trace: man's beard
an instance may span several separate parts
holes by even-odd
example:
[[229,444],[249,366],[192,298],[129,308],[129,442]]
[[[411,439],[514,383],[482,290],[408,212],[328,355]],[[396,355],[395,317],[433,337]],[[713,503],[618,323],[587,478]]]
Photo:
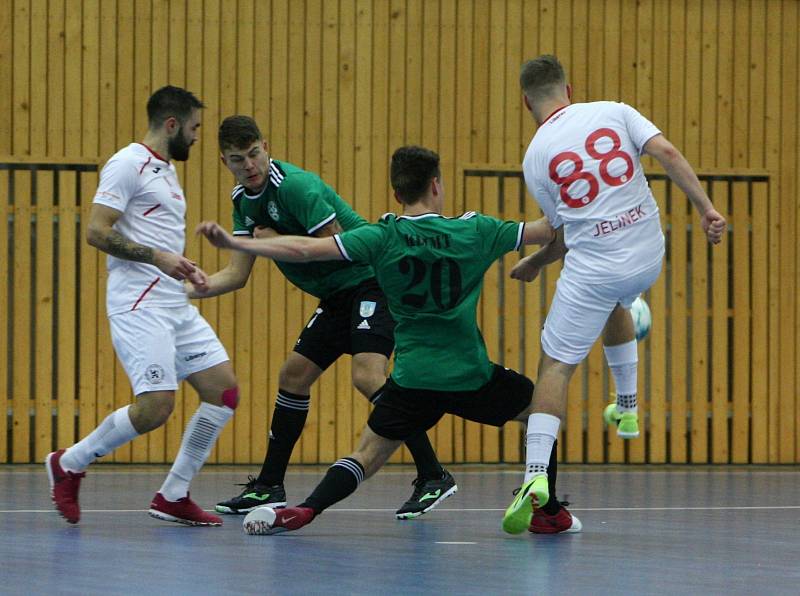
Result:
[[177,161],[185,161],[188,159],[190,150],[191,143],[184,135],[182,130],[179,130],[175,136],[168,139],[168,150],[171,158]]

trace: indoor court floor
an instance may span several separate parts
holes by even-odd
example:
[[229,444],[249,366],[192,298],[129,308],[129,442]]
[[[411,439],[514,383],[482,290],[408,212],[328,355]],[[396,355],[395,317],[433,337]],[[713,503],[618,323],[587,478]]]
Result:
[[[800,586],[800,471],[795,467],[562,466],[559,471],[559,496],[572,502],[570,509],[584,522],[582,534],[506,536],[500,529],[501,516],[521,478],[521,466],[453,466],[460,491],[432,512],[414,521],[396,521],[393,512],[411,494],[412,468],[389,467],[367,482],[352,496],[297,532],[271,536],[248,536],[242,532],[241,517],[226,516],[222,528],[193,528],[151,519],[145,511],[168,468],[160,466],[92,466],[82,486],[83,519],[71,527],[52,510],[44,466],[0,466],[0,594],[329,594],[485,594],[799,594]],[[241,490],[235,485],[258,467],[207,466],[194,482],[192,497],[206,509]],[[286,482],[290,505],[302,501],[323,474],[326,467],[292,467]]]

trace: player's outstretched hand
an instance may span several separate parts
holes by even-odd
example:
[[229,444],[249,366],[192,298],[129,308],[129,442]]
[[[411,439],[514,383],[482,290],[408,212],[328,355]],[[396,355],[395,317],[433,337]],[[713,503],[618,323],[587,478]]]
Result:
[[706,234],[709,241],[713,244],[717,244],[721,241],[727,226],[726,221],[722,215],[714,209],[710,209],[701,217],[701,224],[702,228]]
[[534,281],[541,271],[541,266],[536,264],[533,258],[536,255],[530,255],[523,258],[511,269],[510,278],[526,282],[530,282]]
[[212,221],[205,221],[198,224],[194,233],[204,235],[209,241],[213,245],[218,248],[229,249],[234,247],[235,243],[235,238],[230,234],[216,222]]
[[196,263],[181,255],[174,253],[163,251],[157,251],[154,256],[153,264],[163,272],[171,277],[180,281],[186,279],[196,271]]

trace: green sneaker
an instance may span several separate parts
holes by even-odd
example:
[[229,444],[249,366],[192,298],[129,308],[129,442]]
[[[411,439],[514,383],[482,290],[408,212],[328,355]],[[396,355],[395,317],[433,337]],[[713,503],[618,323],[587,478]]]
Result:
[[218,503],[215,507],[216,513],[229,514],[246,514],[260,507],[268,506],[274,509],[285,507],[287,503],[284,485],[266,486],[259,485],[254,477],[248,475],[248,482],[239,486],[244,486],[244,490],[238,495],[226,501]]
[[512,534],[520,534],[530,527],[534,507],[543,507],[549,499],[549,487],[546,475],[539,475],[532,478],[515,491],[515,498],[505,512],[502,523],[502,529],[506,532]]
[[613,425],[617,425],[617,435],[624,439],[631,439],[639,437],[638,413],[632,412],[623,412],[621,413],[617,410],[616,403],[610,403],[605,408],[603,414],[603,419],[609,426]]

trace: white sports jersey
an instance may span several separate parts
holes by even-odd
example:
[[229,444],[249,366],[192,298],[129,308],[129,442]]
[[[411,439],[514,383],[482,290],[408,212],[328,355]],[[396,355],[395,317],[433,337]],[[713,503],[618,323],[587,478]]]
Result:
[[[113,227],[127,239],[149,247],[183,255],[185,243],[185,221],[186,203],[174,166],[140,143],[132,143],[115,154],[103,167],[98,188],[93,202],[107,206],[123,213]],[[108,315],[149,307],[167,307],[184,306],[189,302],[182,283],[170,277],[153,265],[120,259],[109,255],[107,259],[108,277],[106,304]]]
[[527,150],[523,164],[526,185],[554,227],[564,226],[565,243],[569,251],[565,259],[565,268],[587,283],[606,283],[624,279],[652,266],[663,257],[664,241],[657,205],[645,178],[639,157],[646,142],[661,131],[632,107],[617,102],[594,102],[569,105],[553,113],[538,129]]

